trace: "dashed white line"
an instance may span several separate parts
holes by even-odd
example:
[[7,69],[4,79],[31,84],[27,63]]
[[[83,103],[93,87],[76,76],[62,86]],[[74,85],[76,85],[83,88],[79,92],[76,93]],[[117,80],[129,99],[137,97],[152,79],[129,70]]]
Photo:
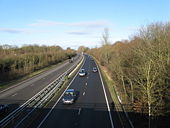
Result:
[[87,81],[86,84],[84,85],[87,85]]
[[83,92],[83,97],[85,94],[85,92]]
[[79,108],[78,114],[79,116],[81,112],[81,108]]
[[16,96],[18,93],[16,93],[12,95],[12,97]]

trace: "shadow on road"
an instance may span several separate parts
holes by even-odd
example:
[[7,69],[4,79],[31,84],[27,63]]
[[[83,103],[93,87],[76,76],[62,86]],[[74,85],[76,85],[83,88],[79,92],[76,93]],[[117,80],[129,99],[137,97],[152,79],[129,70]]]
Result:
[[[63,105],[62,102],[59,102],[45,122],[43,123],[42,127],[45,127],[52,128],[57,125],[57,127],[62,128],[76,128],[74,127],[81,128],[111,128],[110,119],[109,117],[107,105],[103,103],[76,103],[69,105]],[[52,104],[47,106],[49,107],[40,108],[36,108],[35,111],[26,118],[26,120],[21,123],[20,127],[25,128],[36,128],[44,118],[51,109],[54,102],[49,104]],[[120,111],[116,111],[115,107],[116,108],[121,107],[119,106],[115,106],[115,104],[114,103],[110,103],[111,113],[113,121],[115,128],[119,128],[123,127],[125,128],[129,128],[130,126],[127,119],[121,117],[126,113]],[[135,128],[147,128],[148,126],[148,116],[145,114],[131,112],[127,112],[127,113],[131,120]],[[151,122],[150,124],[151,128],[166,128],[170,127],[170,117],[168,114],[167,117],[164,117],[160,116],[156,118],[151,117]],[[27,107],[25,112],[24,110],[20,115],[19,114],[20,118],[16,118],[17,121],[14,120],[10,125],[10,127],[12,127],[17,124],[19,120],[23,119],[25,115],[27,115],[30,111],[34,109],[35,108],[31,108]],[[19,107],[19,104],[13,104],[9,104],[9,112],[3,115],[0,115],[2,119],[15,109]],[[6,102],[8,101],[2,100],[0,102]],[[21,101],[14,101],[17,103],[17,102],[21,103]]]

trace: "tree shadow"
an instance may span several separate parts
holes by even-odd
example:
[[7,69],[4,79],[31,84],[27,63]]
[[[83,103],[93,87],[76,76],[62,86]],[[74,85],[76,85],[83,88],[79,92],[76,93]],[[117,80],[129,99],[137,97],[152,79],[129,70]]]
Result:
[[[41,127],[44,128],[52,128],[56,127],[61,128],[76,128],[74,127],[81,128],[111,128],[111,123],[106,103],[99,102],[93,103],[86,101],[77,101],[73,104],[69,105],[64,105],[61,100],[53,109],[48,117],[44,122]],[[12,127],[16,126],[19,122],[27,116],[27,114],[33,110],[34,110],[19,126],[19,128],[36,128],[42,121],[49,112],[54,104],[56,103],[52,101],[45,106],[43,107],[38,107],[36,108],[32,107],[28,107],[15,118],[13,120],[8,126],[8,127]],[[108,104],[110,105],[110,111],[112,118],[114,127],[117,128],[131,128],[129,121],[126,117],[125,113],[115,108],[121,107],[122,106],[117,106],[112,102]],[[148,116],[145,114],[132,112],[128,111],[127,113],[134,126],[134,128],[148,128]],[[160,116],[156,118],[151,118],[150,128],[166,128],[170,127],[170,117],[168,114],[166,117]],[[9,104],[10,107],[9,112],[4,115],[1,115],[1,120],[14,110],[20,107],[20,104],[16,104],[24,101],[19,101],[12,101],[17,103],[15,104]],[[6,103],[11,101],[0,100],[0,102]],[[79,96],[79,92],[75,92],[78,94]]]

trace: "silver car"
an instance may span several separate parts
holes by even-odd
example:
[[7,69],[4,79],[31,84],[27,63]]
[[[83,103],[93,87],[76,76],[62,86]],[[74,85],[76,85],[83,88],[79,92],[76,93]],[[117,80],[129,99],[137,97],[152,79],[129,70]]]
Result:
[[85,76],[86,74],[85,69],[81,69],[79,72],[79,76]]
[[94,73],[98,71],[96,67],[93,67],[93,70],[92,70]]

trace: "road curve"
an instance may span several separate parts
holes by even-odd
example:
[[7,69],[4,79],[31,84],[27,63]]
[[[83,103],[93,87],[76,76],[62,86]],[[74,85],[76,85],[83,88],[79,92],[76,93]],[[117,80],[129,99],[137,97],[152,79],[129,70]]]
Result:
[[[84,68],[88,73],[85,77],[81,77],[77,75],[68,88],[70,88],[74,89],[79,92],[79,95],[77,100],[74,104],[70,105],[64,105],[62,104],[62,100],[60,99],[59,98],[56,104],[49,115],[45,117],[44,118],[37,126],[33,126],[31,127],[46,128],[52,128],[56,127],[61,128],[117,128],[121,127],[120,121],[117,114],[114,110],[114,108],[110,108],[111,104],[112,104],[112,100],[108,90],[106,86],[104,88],[101,80],[99,72],[93,73],[92,70],[93,67],[97,67],[96,63],[92,60],[90,58],[88,55],[85,55],[86,60],[82,68]],[[47,110],[52,109],[50,108],[46,108]],[[108,105],[107,103],[108,100]]]

